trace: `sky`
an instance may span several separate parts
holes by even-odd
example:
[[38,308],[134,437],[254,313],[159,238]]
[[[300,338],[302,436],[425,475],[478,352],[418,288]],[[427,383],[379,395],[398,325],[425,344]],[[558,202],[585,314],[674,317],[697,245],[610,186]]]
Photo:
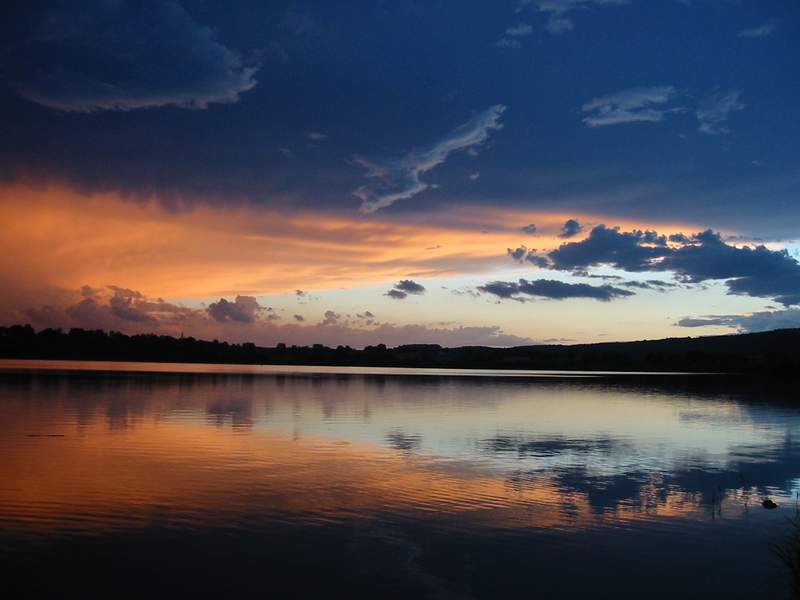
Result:
[[794,0],[591,0],[268,2],[243,0],[223,4],[203,1],[40,1],[4,4],[0,11],[0,254],[0,324],[163,333],[237,342],[344,345],[427,343],[506,346],[692,336],[800,327],[800,5]]

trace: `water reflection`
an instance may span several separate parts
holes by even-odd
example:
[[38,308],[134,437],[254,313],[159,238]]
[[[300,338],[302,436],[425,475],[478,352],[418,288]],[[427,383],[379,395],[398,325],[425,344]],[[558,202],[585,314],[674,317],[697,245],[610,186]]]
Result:
[[[213,548],[226,550],[214,558],[222,569],[235,569],[230,560],[270,561],[268,570],[277,588],[310,594],[324,578],[338,578],[343,588],[325,595],[396,595],[495,597],[498,592],[534,594],[568,593],[623,597],[646,593],[650,597],[673,597],[680,589],[738,597],[766,590],[781,593],[781,571],[767,549],[794,511],[800,466],[800,414],[775,390],[732,388],[699,380],[555,379],[366,376],[302,372],[267,375],[210,373],[85,373],[7,371],[0,376],[0,550],[7,563],[23,574],[29,556],[43,569],[64,569],[61,543],[80,548],[85,560],[103,561],[109,543],[122,546],[137,566],[158,572],[159,580],[184,577],[182,567],[160,573],[146,547],[181,549],[187,561],[204,562]],[[259,585],[254,573],[243,573],[235,589],[250,593]],[[192,593],[215,588],[194,580],[181,584]],[[759,508],[765,495],[780,503],[774,512]],[[298,564],[303,568],[306,590],[295,587]],[[654,573],[669,573],[667,580],[652,588]],[[621,565],[639,565],[616,577]],[[576,581],[576,570],[592,581]],[[73,556],[74,568],[88,567]],[[105,565],[111,575],[121,566]]]

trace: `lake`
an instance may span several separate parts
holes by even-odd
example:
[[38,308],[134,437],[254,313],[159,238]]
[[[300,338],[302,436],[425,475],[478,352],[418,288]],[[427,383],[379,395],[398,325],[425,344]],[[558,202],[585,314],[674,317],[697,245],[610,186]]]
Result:
[[[800,407],[793,390],[771,383],[717,377],[393,369],[0,361],[0,555],[4,587],[25,590],[30,596],[73,597],[252,596],[304,598],[644,598],[788,598],[790,577],[772,549],[789,535],[800,485]],[[769,496],[779,508],[767,511],[760,503]]]

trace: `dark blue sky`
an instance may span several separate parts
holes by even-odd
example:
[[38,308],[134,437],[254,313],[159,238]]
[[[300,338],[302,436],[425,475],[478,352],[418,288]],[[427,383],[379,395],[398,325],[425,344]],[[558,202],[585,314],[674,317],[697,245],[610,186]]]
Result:
[[[795,2],[661,1],[600,2],[566,0],[553,2],[370,2],[328,3],[235,2],[232,6],[186,1],[175,12],[153,7],[125,11],[108,2],[25,4],[26,19],[6,18],[4,61],[2,171],[8,178],[21,169],[99,187],[248,198],[267,203],[288,194],[293,202],[338,210],[355,210],[360,202],[351,192],[363,183],[363,170],[351,162],[355,155],[383,161],[433,143],[477,113],[497,104],[507,107],[499,130],[478,157],[456,154],[424,179],[442,186],[409,199],[392,210],[417,210],[454,199],[541,208],[545,202],[590,209],[598,193],[604,195],[604,212],[657,218],[681,216],[713,226],[732,226],[763,235],[784,235],[787,217],[798,218],[794,206],[799,186],[800,84],[796,66],[800,48],[800,8]],[[667,86],[674,90],[671,101],[653,106],[666,111],[659,121],[588,127],[582,107],[593,99],[629,90]],[[737,107],[722,116],[716,136],[699,131],[698,109],[737,93]],[[103,99],[84,90],[88,83],[118,86],[121,102],[140,109],[84,112]],[[553,13],[540,6],[560,5],[573,28],[554,33],[547,29]],[[142,35],[159,35],[159,28],[176,39],[155,50]],[[184,98],[212,98],[202,111],[176,107]],[[308,140],[309,132],[325,133],[327,140]],[[212,40],[197,33],[208,26]],[[221,57],[212,45],[229,53]]]

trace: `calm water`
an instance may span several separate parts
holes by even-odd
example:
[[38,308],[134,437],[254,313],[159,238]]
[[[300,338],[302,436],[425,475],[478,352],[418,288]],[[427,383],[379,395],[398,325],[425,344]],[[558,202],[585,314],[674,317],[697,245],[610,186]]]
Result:
[[[800,482],[800,405],[790,390],[700,377],[563,377],[556,374],[419,372],[405,370],[251,367],[0,361],[0,561],[4,586],[57,597],[260,596],[264,597],[585,598],[779,598],[788,595],[788,578],[769,546],[786,536]],[[780,504],[770,512],[759,505],[767,495]]]

